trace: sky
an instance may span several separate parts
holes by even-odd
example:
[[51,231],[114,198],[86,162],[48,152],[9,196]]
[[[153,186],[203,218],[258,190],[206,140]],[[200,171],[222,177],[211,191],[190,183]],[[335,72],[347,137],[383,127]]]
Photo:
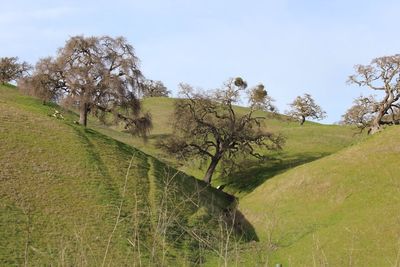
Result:
[[354,64],[369,64],[373,58],[400,53],[400,39],[399,28],[400,0],[242,0],[149,0],[145,1],[127,0],[100,1],[90,0],[13,0],[0,0],[0,57],[14,56],[33,64],[40,58],[55,55],[58,48],[62,47],[67,39],[76,35],[94,36],[107,35],[114,37],[123,36],[132,44],[141,62],[141,69],[148,79],[161,80],[176,97],[181,81],[203,89],[219,88],[228,78],[240,76],[251,86],[263,83],[282,113],[296,96],[309,92],[329,116],[322,123],[338,122],[357,96],[375,92],[346,83],[348,76],[354,73]]

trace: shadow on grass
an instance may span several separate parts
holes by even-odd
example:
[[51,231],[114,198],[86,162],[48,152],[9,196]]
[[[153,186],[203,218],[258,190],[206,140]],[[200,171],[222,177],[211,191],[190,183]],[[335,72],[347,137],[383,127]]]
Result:
[[[246,242],[259,240],[254,227],[236,208],[237,200],[234,196],[212,187],[203,181],[187,175],[179,171],[172,167],[166,165],[153,157],[154,173],[157,179],[157,186],[163,186],[162,179],[166,179],[165,177],[175,176],[174,180],[176,188],[183,197],[189,193],[198,195],[201,205],[207,206],[212,210],[214,205],[226,212],[226,216],[232,216],[231,212],[234,211],[234,215],[235,221],[234,225],[236,230]],[[135,153],[139,157],[146,159],[150,156],[131,146],[116,140],[94,130],[86,128],[86,129],[76,126],[75,130],[82,140],[87,146],[86,150],[90,156],[92,164],[95,165],[105,179],[101,180],[109,194],[113,194],[115,199],[118,195],[118,190],[114,190],[112,183],[112,178],[109,173],[106,165],[97,149],[90,139],[99,139],[110,145],[114,146],[120,151],[128,155]],[[160,134],[156,137],[160,138]]]
[[256,231],[254,227],[245,217],[239,210],[235,210],[235,225],[234,223],[235,228],[238,233],[242,234],[242,240],[246,242],[255,241],[259,241],[259,237],[257,236]]
[[[109,171],[109,170],[96,146],[90,139],[93,138],[105,138],[96,132],[90,129],[77,127],[73,127],[77,135],[82,141],[85,146],[87,155],[88,153],[89,162],[94,168],[94,170],[98,171],[101,175],[101,179],[95,179],[99,190],[105,192],[105,197],[113,201],[120,199],[120,193],[113,182],[113,178]],[[106,140],[111,141],[112,139]]]
[[252,161],[244,163],[243,168],[240,170],[232,173],[225,177],[219,178],[220,182],[226,185],[225,189],[226,191],[235,195],[240,194],[247,194],[251,192],[260,185],[274,176],[289,170],[295,167],[321,158],[330,154],[328,153],[299,153],[289,157],[281,156],[281,158],[270,159],[266,162],[261,162]]

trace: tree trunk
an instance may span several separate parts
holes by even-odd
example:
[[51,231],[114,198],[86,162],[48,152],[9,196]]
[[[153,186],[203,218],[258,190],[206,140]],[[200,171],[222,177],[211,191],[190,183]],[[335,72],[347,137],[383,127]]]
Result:
[[88,106],[86,103],[82,103],[80,107],[80,113],[79,124],[80,124],[86,127],[87,125]]
[[370,128],[368,131],[368,134],[374,134],[380,131],[381,129],[381,121],[383,117],[386,112],[387,111],[381,110],[379,111],[378,111],[377,115],[374,119]]
[[395,100],[396,102],[394,95],[392,91],[389,91],[385,97],[385,98],[381,103],[377,112],[377,114],[375,118],[373,119],[372,124],[368,132],[368,134],[375,134],[375,133],[380,131],[381,130],[381,126],[382,120],[384,116],[387,112],[393,103]]
[[215,155],[212,159],[210,164],[205,175],[203,179],[206,183],[210,184],[211,182],[212,176],[220,160],[222,155]]
[[303,125],[305,121],[305,117],[303,116],[301,116],[300,126],[301,125]]

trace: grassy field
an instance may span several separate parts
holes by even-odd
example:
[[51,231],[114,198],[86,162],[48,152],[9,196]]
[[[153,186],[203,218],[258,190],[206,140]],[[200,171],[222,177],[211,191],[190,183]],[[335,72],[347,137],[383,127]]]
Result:
[[91,129],[86,129],[72,122],[77,119],[74,113],[62,111],[64,119],[52,118],[56,106],[45,106],[35,99],[20,95],[13,86],[1,86],[0,91],[0,211],[0,266],[28,265],[33,266],[63,265],[68,266],[99,266],[103,265],[122,266],[129,264],[158,265],[177,263],[181,265],[195,263],[203,259],[202,255],[208,248],[199,249],[199,239],[193,238],[193,230],[198,235],[206,235],[219,230],[218,223],[228,208],[234,208],[235,202],[231,196],[207,186],[199,180],[181,173],[150,156],[126,144],[120,142]]

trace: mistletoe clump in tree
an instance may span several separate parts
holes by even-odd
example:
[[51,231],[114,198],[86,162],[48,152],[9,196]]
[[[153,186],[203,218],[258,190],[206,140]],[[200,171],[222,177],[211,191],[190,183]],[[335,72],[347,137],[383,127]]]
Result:
[[79,111],[79,122],[83,127],[87,125],[88,114],[91,113],[104,121],[107,113],[111,113],[115,121],[125,123],[125,129],[134,134],[145,136],[151,127],[151,119],[149,114],[142,114],[138,96],[140,92],[143,77],[138,65],[138,61],[133,48],[123,37],[113,38],[108,36],[94,37],[75,36],[69,39],[63,47],[59,49],[56,58],[49,57],[42,59],[38,62],[32,76],[21,81],[20,86],[22,90],[27,91],[40,97],[45,101],[57,100],[74,105]]
[[[222,88],[208,93],[196,92],[190,85],[184,84],[180,85],[183,98],[176,101],[174,116],[174,131],[173,136],[163,141],[159,145],[170,153],[183,158],[192,157],[199,157],[208,161],[209,165],[203,179],[207,183],[211,183],[212,177],[220,161],[234,165],[240,155],[244,156],[249,155],[261,159],[265,159],[261,149],[273,150],[280,149],[284,142],[284,137],[262,130],[261,123],[265,117],[253,115],[261,107],[270,107],[264,85],[260,85],[248,90],[246,82],[240,78],[228,80]],[[247,90],[250,96],[250,104],[246,112],[239,113],[233,105],[239,102],[241,93]]]

